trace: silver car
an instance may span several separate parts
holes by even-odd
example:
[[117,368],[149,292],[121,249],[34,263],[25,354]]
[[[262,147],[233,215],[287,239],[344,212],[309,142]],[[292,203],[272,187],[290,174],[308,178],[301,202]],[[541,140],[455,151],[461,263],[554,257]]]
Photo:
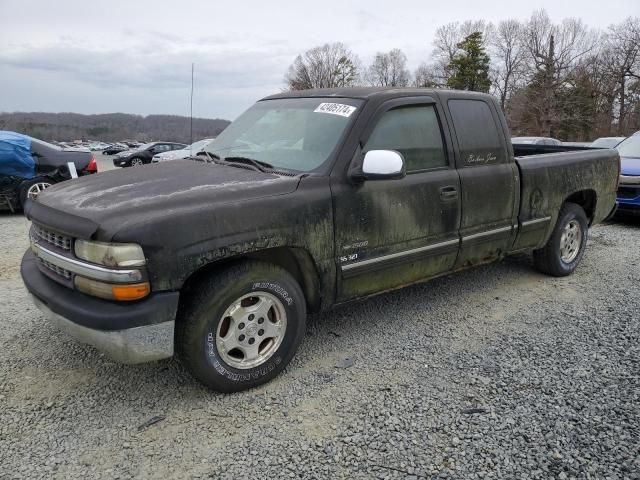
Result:
[[194,143],[183,149],[176,150],[165,152],[158,154],[154,155],[152,159],[152,163],[157,163],[165,161],[183,159],[187,158],[196,154],[204,149],[213,139],[204,139]]

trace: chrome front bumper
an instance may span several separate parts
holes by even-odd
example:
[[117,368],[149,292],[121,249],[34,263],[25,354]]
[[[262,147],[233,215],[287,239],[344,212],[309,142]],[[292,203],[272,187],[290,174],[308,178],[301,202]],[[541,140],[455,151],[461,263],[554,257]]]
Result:
[[135,327],[123,330],[107,331],[98,330],[77,324],[54,312],[36,297],[30,294],[35,305],[47,316],[48,320],[58,328],[83,343],[92,345],[118,362],[128,364],[143,363],[171,357],[174,353],[174,321],[170,321],[144,326]]

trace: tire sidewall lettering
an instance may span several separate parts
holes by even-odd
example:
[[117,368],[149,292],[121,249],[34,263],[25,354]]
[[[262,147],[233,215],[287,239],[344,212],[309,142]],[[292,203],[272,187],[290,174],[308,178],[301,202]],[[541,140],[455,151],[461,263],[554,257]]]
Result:
[[255,282],[251,285],[253,290],[268,290],[274,293],[282,298],[286,302],[288,306],[292,306],[294,302],[293,298],[285,288],[280,285],[276,283],[270,282]]

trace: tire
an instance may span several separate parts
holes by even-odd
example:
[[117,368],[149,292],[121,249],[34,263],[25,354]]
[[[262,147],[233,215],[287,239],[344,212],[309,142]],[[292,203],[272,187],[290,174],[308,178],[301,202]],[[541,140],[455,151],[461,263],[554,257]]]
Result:
[[141,166],[145,163],[143,159],[139,157],[135,157],[129,162],[129,166],[133,167],[137,166]]
[[585,212],[578,204],[566,203],[561,208],[556,225],[546,245],[542,248],[533,252],[534,264],[538,270],[549,275],[560,277],[570,275],[576,268],[582,258],[586,247],[588,232],[588,222]]
[[27,199],[35,199],[40,192],[45,189],[54,184],[55,182],[49,178],[45,177],[36,177],[25,181],[21,183],[20,187],[19,196],[21,207],[24,207],[25,203]]
[[[176,345],[179,356],[186,367],[197,380],[211,389],[226,393],[244,390],[266,383],[275,377],[286,367],[293,357],[304,336],[306,316],[306,302],[300,286],[286,270],[274,265],[257,261],[246,261],[216,273],[196,285],[188,295],[178,316],[176,328]],[[280,333],[276,338],[278,327]]]

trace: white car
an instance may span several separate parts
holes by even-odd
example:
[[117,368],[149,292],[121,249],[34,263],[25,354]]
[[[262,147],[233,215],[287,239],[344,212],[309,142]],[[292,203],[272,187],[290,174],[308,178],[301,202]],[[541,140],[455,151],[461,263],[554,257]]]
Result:
[[195,155],[199,152],[203,150],[213,139],[204,139],[199,141],[198,141],[183,149],[170,151],[154,155],[152,159],[152,163],[157,163],[171,160],[184,159],[191,156]]

